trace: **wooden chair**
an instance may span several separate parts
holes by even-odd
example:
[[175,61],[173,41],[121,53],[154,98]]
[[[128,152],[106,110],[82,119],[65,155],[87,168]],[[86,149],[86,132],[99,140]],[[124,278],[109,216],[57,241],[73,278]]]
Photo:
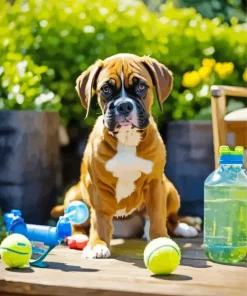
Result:
[[[213,132],[214,150],[215,164],[215,168],[218,168],[219,148],[222,145],[227,145],[227,133],[235,133],[235,141],[230,145],[239,145],[244,146],[246,150],[247,148],[247,108],[241,109],[241,113],[242,114],[238,113],[236,118],[236,110],[226,115],[226,96],[239,97],[247,97],[247,88],[230,86],[213,85],[211,88],[211,108],[212,114]],[[231,113],[235,113],[235,119],[232,119]]]

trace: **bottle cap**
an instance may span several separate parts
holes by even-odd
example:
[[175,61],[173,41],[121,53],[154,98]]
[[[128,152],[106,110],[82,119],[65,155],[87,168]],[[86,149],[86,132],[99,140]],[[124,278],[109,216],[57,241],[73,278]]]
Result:
[[72,235],[72,227],[70,222],[68,218],[64,217],[60,217],[59,221],[58,221],[56,229],[57,239],[60,241],[62,241],[67,237]]
[[21,217],[22,216],[22,212],[21,211],[16,209],[12,209],[11,212],[12,214],[16,216],[20,216]]
[[9,233],[16,233],[21,234],[25,236],[27,235],[27,229],[26,225],[21,217],[17,217],[17,216],[13,218],[11,225],[9,225]]
[[219,163],[222,164],[243,164],[243,161],[244,147],[240,146],[236,146],[234,149],[230,149],[229,146],[221,146],[219,150],[220,157],[219,159]]

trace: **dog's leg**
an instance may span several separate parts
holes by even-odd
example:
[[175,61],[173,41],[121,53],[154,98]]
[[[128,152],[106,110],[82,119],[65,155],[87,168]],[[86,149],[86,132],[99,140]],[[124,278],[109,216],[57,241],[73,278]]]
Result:
[[92,208],[91,213],[91,225],[89,242],[88,244],[83,251],[83,255],[81,255],[85,258],[107,258],[111,256],[110,249],[110,242],[112,235],[113,230],[112,221],[113,217],[108,215],[107,215],[101,211],[98,211]]
[[88,235],[88,234],[86,229],[87,228],[82,225],[78,225],[74,224],[73,226],[72,224],[72,233],[73,237],[75,235]]
[[[166,204],[167,200],[167,194],[163,189],[163,184],[164,183],[159,180],[155,180],[150,183],[149,187],[148,192],[145,193],[145,202],[150,223],[150,229],[149,231],[150,239],[153,239],[161,237],[169,237],[167,230],[166,224],[167,216]],[[145,226],[147,229],[148,227],[148,219]]]
[[180,207],[180,197],[176,189],[172,183],[164,176],[164,180],[165,188],[168,192],[167,197],[167,217],[168,215],[167,223],[167,227],[170,234],[174,235],[175,230],[179,227],[179,221],[178,214]]
[[[178,216],[178,212],[180,207],[180,198],[178,193],[176,189],[172,183],[164,176],[163,183],[163,187],[159,195],[160,199],[164,199],[165,209],[163,213],[167,219],[164,223],[172,236],[193,237],[198,236],[198,231],[196,227],[195,223],[187,223],[189,222],[193,222],[186,218],[180,220]],[[144,238],[149,241],[152,238],[151,233],[154,230],[151,230],[151,218],[145,215]],[[150,196],[152,203],[156,197],[153,198]],[[152,190],[150,193],[154,192],[151,186],[150,190]],[[157,187],[156,190],[160,190]],[[158,229],[160,226],[158,223]],[[153,206],[151,203],[151,207]]]
[[165,177],[164,178],[165,182],[165,186],[168,191],[167,204],[167,226],[169,231],[172,235],[186,237],[194,237],[198,235],[198,232],[194,225],[189,225],[186,220],[181,221],[178,216],[178,212],[180,207],[180,198],[178,193],[176,189],[172,183]]

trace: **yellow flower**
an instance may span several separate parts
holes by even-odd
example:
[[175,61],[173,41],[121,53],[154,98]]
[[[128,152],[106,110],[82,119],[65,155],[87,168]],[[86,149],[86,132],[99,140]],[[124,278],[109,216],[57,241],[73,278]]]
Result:
[[202,66],[204,67],[200,67],[198,71],[199,74],[202,80],[206,80],[209,76],[211,72],[211,67],[210,67]]
[[203,67],[206,67],[211,68],[215,65],[216,61],[214,59],[204,58],[202,62]]
[[233,72],[234,68],[234,64],[231,62],[227,62],[229,63],[224,63],[226,71],[227,71],[227,74],[231,74]]
[[196,71],[192,71],[190,72],[186,72],[183,76],[182,84],[184,87],[193,88],[191,87],[196,87],[201,81],[201,79],[199,73]]
[[216,63],[215,68],[214,66],[214,71],[222,78],[223,78],[228,75],[232,73],[234,69],[234,64],[231,62],[226,62],[222,63]]
[[218,64],[217,62],[214,68],[214,71],[219,74],[220,73],[224,70],[223,65],[223,64],[218,62]]
[[246,83],[247,81],[247,68],[246,68],[244,73],[243,74],[243,79]]

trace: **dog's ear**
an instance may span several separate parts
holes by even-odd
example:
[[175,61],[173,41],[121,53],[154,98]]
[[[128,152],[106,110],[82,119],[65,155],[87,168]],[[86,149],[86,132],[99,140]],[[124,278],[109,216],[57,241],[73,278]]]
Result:
[[76,86],[75,88],[80,98],[82,105],[86,108],[87,112],[86,113],[86,118],[88,115],[93,95],[94,96],[96,89],[96,81],[99,74],[103,66],[103,61],[99,60],[95,64],[91,66],[78,77],[76,81]]
[[173,83],[173,79],[172,72],[165,67],[165,66],[154,59],[146,56],[144,56],[142,60],[142,62],[148,71],[152,78],[154,86],[155,86],[159,105],[161,110],[163,110],[162,105],[165,100],[169,95],[172,89]]

